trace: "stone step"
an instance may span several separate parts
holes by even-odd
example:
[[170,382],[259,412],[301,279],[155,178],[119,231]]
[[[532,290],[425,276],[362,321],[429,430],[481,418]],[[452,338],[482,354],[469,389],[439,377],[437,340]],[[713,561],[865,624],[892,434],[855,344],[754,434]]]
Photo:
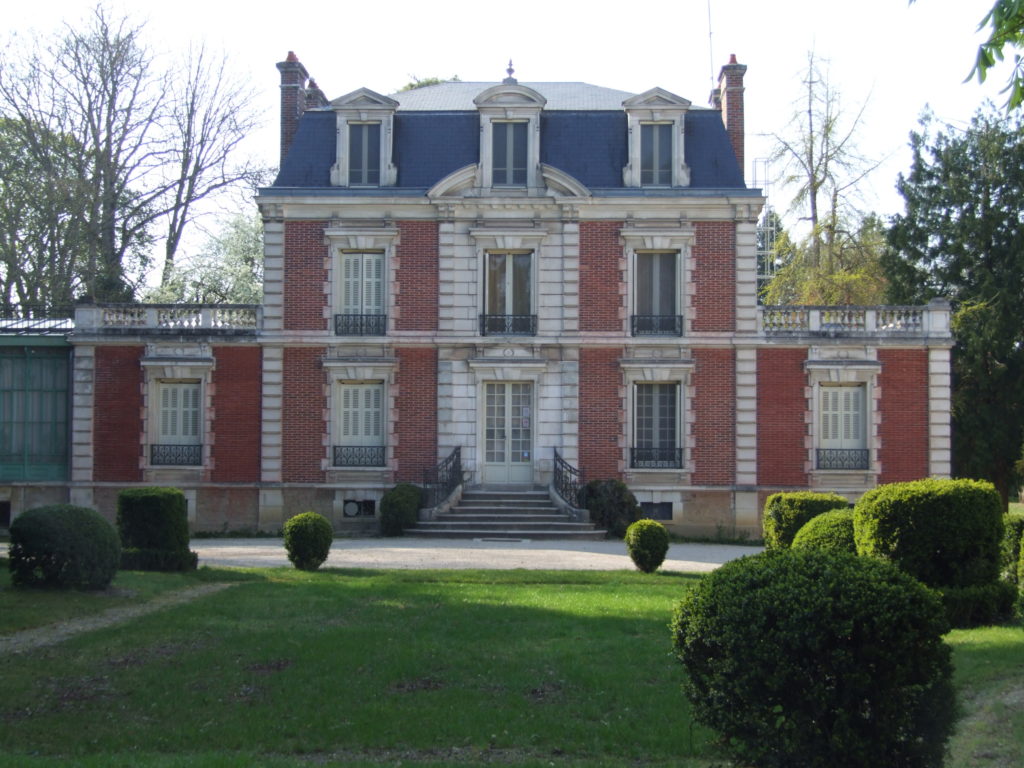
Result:
[[505,520],[488,521],[484,520],[438,520],[418,523],[416,528],[439,529],[477,529],[483,531],[501,529],[513,531],[534,531],[538,532],[568,530],[594,530],[591,524],[575,523],[564,519],[559,521],[537,523],[529,521]]
[[584,526],[585,530],[525,531],[512,531],[500,529],[484,530],[474,528],[452,529],[444,529],[422,528],[426,523],[421,523],[415,528],[406,529],[404,534],[428,538],[473,539],[482,539],[493,541],[507,540],[511,541],[532,540],[573,540],[596,541],[605,539],[605,530],[596,530],[591,526]]
[[549,510],[535,513],[531,512],[523,513],[476,511],[464,510],[460,508],[456,510],[436,516],[436,522],[517,522],[538,524],[563,522],[569,520],[567,516],[554,510]]

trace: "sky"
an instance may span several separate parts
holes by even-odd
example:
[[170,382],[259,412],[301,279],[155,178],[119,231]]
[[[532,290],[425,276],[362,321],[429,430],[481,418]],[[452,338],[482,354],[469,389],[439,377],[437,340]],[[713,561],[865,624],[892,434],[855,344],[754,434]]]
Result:
[[[770,155],[774,134],[785,132],[803,92],[808,52],[820,58],[850,120],[863,109],[857,147],[870,161],[882,163],[862,185],[860,207],[888,216],[903,209],[895,187],[897,175],[910,169],[908,139],[926,104],[940,121],[964,126],[986,98],[1001,104],[1007,67],[991,75],[983,87],[968,77],[981,36],[976,27],[994,0],[861,0],[853,4],[822,0],[634,0],[620,5],[568,0],[521,0],[513,5],[473,1],[363,3],[315,0],[259,6],[221,0],[177,0],[170,2],[108,0],[107,8],[145,24],[145,40],[157,51],[173,56],[198,43],[227,54],[231,70],[251,82],[265,126],[251,136],[244,150],[271,166],[278,162],[278,73],[274,65],[293,50],[330,100],[362,86],[387,94],[413,79],[435,76],[495,82],[503,78],[510,57],[521,82],[578,81],[639,93],[657,85],[704,106],[719,69],[733,53],[748,68],[745,81],[747,180],[767,189],[773,206],[785,212],[790,198],[758,161]],[[84,18],[96,4],[88,0],[38,0],[4,9],[6,27],[11,34],[48,33]]]

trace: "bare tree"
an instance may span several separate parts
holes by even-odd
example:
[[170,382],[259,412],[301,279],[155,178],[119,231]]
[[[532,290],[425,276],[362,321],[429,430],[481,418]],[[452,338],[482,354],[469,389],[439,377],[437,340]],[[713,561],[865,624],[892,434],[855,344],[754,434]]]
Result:
[[[161,68],[143,38],[143,27],[125,18],[115,18],[100,4],[82,25],[66,24],[60,35],[49,41],[33,41],[26,50],[10,46],[0,56],[0,111],[16,125],[24,149],[55,178],[71,174],[87,182],[75,204],[85,210],[80,230],[66,245],[73,249],[80,290],[98,300],[124,300],[133,296],[136,282],[149,263],[151,248],[161,234],[165,240],[164,257],[171,265],[198,202],[230,188],[252,181],[254,164],[232,160],[239,143],[256,123],[250,91],[227,74],[225,63],[198,48],[177,68]],[[61,137],[68,154],[57,163],[45,156],[52,136]]]

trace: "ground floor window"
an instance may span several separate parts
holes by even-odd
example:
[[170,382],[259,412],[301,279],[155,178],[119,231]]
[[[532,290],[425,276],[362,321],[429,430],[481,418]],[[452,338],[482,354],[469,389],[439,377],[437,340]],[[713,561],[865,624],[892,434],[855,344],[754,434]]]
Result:
[[333,447],[333,465],[337,467],[381,467],[386,465],[385,428],[385,388],[383,382],[345,382],[337,384],[336,399],[337,413],[336,441]]
[[631,468],[682,468],[682,450],[679,438],[680,431],[679,420],[680,409],[679,404],[680,383],[639,383],[635,385],[634,400],[634,437],[631,452]]
[[831,470],[864,470],[869,468],[869,453],[866,436],[865,386],[861,385],[821,386],[819,405],[819,433],[817,453],[817,468]]
[[165,380],[158,382],[157,389],[159,414],[156,442],[150,445],[150,462],[154,465],[195,466],[202,464],[202,423],[201,382],[194,380],[177,381]]

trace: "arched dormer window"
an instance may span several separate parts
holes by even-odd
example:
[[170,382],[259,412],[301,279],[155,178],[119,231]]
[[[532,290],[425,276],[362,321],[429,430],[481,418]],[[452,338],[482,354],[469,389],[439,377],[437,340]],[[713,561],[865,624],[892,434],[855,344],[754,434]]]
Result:
[[543,185],[540,170],[540,113],[547,100],[533,89],[508,80],[485,90],[474,99],[480,115],[480,158],[476,185],[497,194],[509,193],[518,190],[536,190]]
[[394,112],[400,103],[364,87],[332,101],[330,105],[336,114],[337,128],[337,139],[336,162],[331,171],[331,185],[343,187],[385,187],[394,185],[397,177],[397,170],[392,161]]
[[685,162],[685,115],[692,102],[660,88],[655,88],[622,102],[627,115],[629,139],[629,163],[623,170],[624,185],[628,187],[687,187],[690,182],[690,171]]

